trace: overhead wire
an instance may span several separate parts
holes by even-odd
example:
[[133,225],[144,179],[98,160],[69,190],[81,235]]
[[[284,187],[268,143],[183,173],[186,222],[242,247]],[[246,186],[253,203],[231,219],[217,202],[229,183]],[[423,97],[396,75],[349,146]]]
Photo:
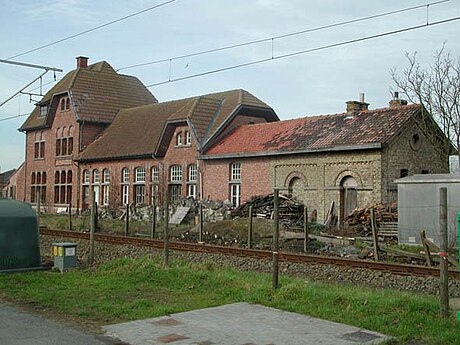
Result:
[[51,46],[80,36],[97,30],[119,22],[133,17],[169,4],[177,0],[169,0],[153,6],[152,6],[134,13],[125,16],[114,20],[80,32],[55,41],[29,50],[19,54],[10,57],[4,60],[9,60],[15,58],[37,51]]
[[150,61],[121,67],[115,70],[118,71],[140,67],[182,59],[221,51],[228,50],[275,40],[313,32],[346,25],[396,14],[411,11],[422,8],[447,2],[451,0],[441,0],[424,4],[378,14],[358,18],[340,22],[302,30],[266,38],[259,39],[215,48],[172,57]]
[[184,80],[190,79],[221,72],[240,68],[263,63],[265,62],[272,61],[295,56],[331,48],[350,44],[368,40],[391,35],[423,28],[430,26],[437,25],[453,21],[460,20],[460,16],[438,21],[419,25],[377,34],[331,44],[295,52],[266,58],[216,69],[182,77],[174,78],[170,78],[164,81],[147,85],[146,86],[147,88]]

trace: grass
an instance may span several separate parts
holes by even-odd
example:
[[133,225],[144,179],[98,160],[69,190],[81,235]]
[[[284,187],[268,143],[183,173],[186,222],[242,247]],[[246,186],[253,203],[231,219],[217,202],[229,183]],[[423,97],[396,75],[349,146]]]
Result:
[[358,287],[320,283],[282,276],[280,288],[275,291],[271,289],[271,275],[238,271],[226,268],[218,268],[210,262],[194,266],[183,262],[173,262],[170,269],[164,269],[159,259],[145,258],[140,259],[121,258],[91,269],[75,270],[62,274],[55,272],[34,272],[0,276],[0,292],[6,299],[27,304],[42,310],[50,310],[55,317],[70,319],[82,325],[90,323],[96,326],[163,315],[242,301],[260,304],[368,329],[396,337],[393,343],[403,344],[411,340],[418,340],[428,344],[460,344],[460,328],[455,316],[448,320],[440,319],[438,297],[387,290],[375,290]]

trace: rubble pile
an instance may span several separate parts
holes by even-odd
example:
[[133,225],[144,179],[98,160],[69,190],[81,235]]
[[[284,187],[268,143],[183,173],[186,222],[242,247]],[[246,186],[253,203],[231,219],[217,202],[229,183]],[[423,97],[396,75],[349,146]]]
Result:
[[[249,217],[249,207],[252,206],[253,217],[272,219],[274,210],[274,195],[258,196],[251,198],[251,200],[241,205],[231,213],[234,216],[245,217]],[[279,216],[280,222],[287,226],[301,226],[303,223],[303,219],[304,205],[285,195],[279,195]]]

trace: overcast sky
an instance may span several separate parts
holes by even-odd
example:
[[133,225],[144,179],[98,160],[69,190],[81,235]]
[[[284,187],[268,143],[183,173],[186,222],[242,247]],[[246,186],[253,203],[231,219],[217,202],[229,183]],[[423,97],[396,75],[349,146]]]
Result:
[[[55,74],[58,79],[75,68],[75,57],[82,55],[89,57],[89,64],[104,60],[116,69],[127,66],[285,34],[430,3],[422,0],[394,1],[340,0],[177,0],[164,6],[58,44],[12,59],[16,61],[60,68],[65,72]],[[460,20],[304,54],[172,83],[149,87],[150,91],[161,101],[165,101],[237,88],[246,89],[273,107],[281,120],[305,116],[344,112],[346,101],[357,99],[362,91],[371,108],[386,107],[390,98],[392,85],[390,71],[393,67],[400,71],[407,67],[406,52],[417,52],[420,63],[429,63],[445,41],[449,50],[456,56],[460,56]],[[90,0],[0,0],[0,59],[7,59],[21,53],[159,4],[166,0],[147,1],[141,0],[122,1]],[[424,24],[428,21],[425,8],[275,40],[273,46],[274,57]],[[272,42],[264,42],[255,45],[172,61],[171,79],[272,57]],[[0,121],[0,170],[4,171],[17,167],[24,159],[25,135],[17,131],[26,118],[25,116],[6,121]],[[4,64],[0,64],[0,104],[40,74],[41,70]],[[147,86],[169,79],[169,62],[119,71],[137,77]],[[460,2],[455,0],[429,7],[429,23],[460,16]],[[0,119],[29,112],[34,108],[27,95],[15,98],[0,108]],[[44,92],[54,85],[52,72],[43,78]]]

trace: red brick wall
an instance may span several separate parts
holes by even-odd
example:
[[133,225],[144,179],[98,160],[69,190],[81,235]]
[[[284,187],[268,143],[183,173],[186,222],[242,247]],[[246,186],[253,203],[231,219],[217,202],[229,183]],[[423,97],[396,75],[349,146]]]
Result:
[[85,124],[80,124],[81,128],[81,134],[82,136],[81,141],[81,145],[80,149],[82,150],[85,148],[93,141],[98,137],[107,126],[107,125],[88,123],[83,123]]
[[248,200],[253,196],[260,195],[265,195],[271,193],[272,189],[270,185],[269,174],[269,157],[263,157],[261,158],[221,159],[217,160],[206,160],[203,171],[203,182],[204,197],[207,198],[208,196],[213,200],[218,199],[224,201],[229,200],[230,196],[229,184],[230,180],[230,164],[237,162],[241,163],[241,201],[242,203]]

